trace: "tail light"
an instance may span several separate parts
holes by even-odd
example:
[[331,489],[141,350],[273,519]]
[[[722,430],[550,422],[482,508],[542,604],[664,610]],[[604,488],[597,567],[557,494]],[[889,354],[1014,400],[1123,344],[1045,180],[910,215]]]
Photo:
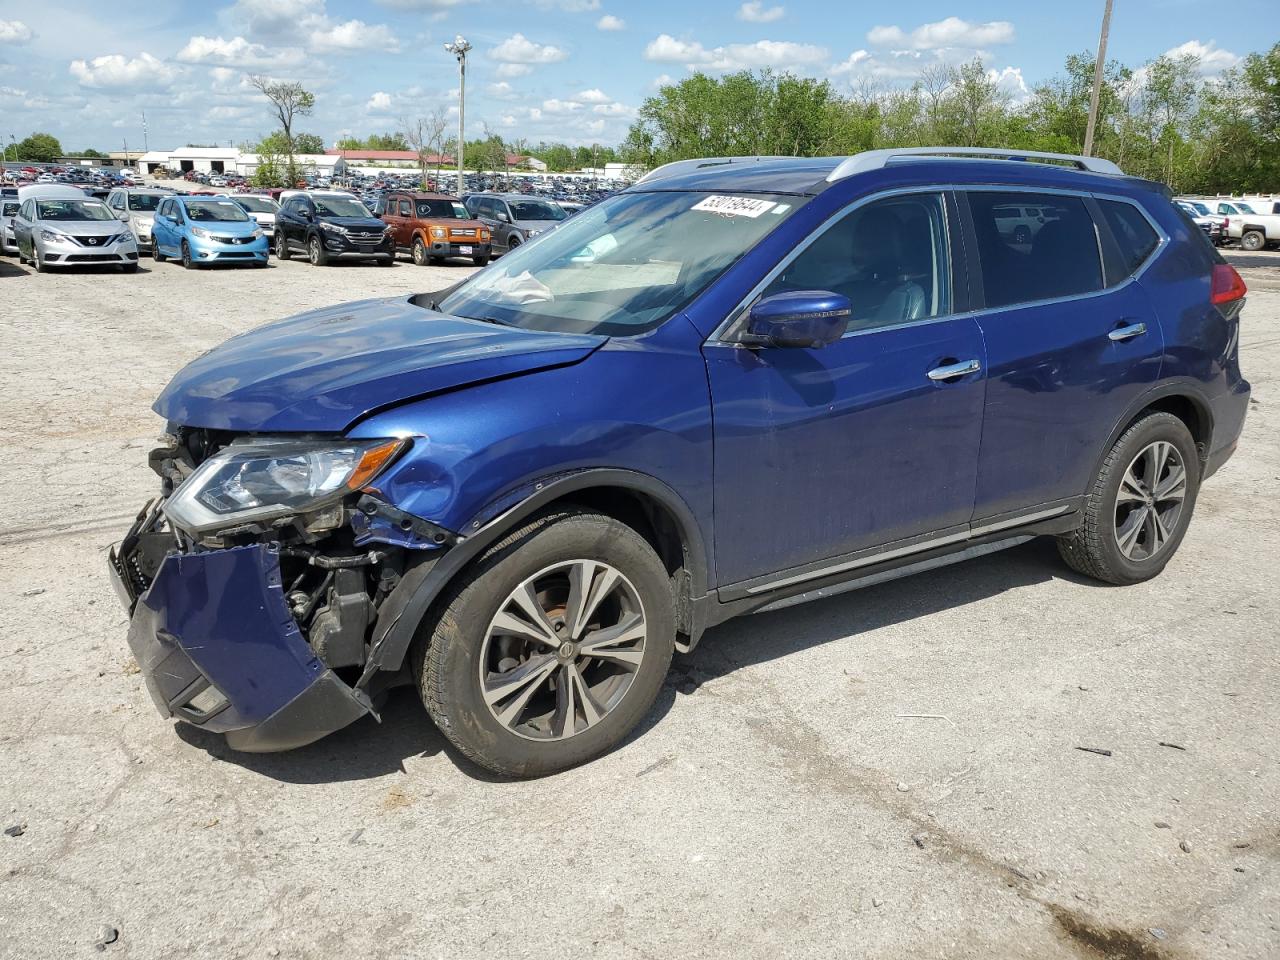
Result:
[[1235,268],[1228,263],[1215,264],[1212,271],[1211,294],[1211,303],[1215,305],[1223,305],[1243,299],[1247,293],[1247,288],[1243,280]]

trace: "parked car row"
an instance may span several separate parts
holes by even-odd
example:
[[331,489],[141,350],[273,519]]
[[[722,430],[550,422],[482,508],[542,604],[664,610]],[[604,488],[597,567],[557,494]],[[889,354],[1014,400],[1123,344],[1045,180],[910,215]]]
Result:
[[1239,197],[1177,197],[1174,201],[1191,215],[1211,239],[1220,245],[1236,241],[1242,249],[1252,252],[1280,245],[1280,195]]

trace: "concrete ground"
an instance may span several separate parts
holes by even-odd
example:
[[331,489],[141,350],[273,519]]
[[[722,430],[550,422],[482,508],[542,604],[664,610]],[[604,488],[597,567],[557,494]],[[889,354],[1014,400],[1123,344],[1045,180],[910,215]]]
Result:
[[719,627],[677,665],[643,730],[606,758],[534,783],[495,781],[450,752],[409,689],[395,693],[380,725],[369,719],[295,753],[248,757],[157,717],[124,642],[126,619],[106,579],[104,553],[157,485],[145,455],[162,426],[148,405],[180,364],[229,336],[272,318],[344,299],[441,287],[468,268],[306,267],[200,273],[145,262],[141,274],[36,274],[0,259],[0,491],[10,522],[0,533],[0,828],[0,880],[0,957],[30,960],[105,955],[135,958],[703,957],[1258,958],[1280,956],[1280,505],[1280,254],[1232,255],[1252,288],[1240,348],[1255,397],[1239,453],[1203,490],[1188,538],[1163,576],[1137,588],[1105,588],[1068,573],[1049,542],[1033,543],[947,569]]

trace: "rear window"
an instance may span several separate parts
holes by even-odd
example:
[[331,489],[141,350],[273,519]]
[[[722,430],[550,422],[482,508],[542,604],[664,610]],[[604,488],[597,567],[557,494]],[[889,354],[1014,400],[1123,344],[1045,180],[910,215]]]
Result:
[[[1103,288],[1103,276],[1096,229],[1084,201],[1080,197],[1017,192],[975,191],[967,194],[977,235],[986,306],[995,307],[1092,293]],[[1008,217],[1009,207],[1021,207],[1022,217]]]
[[1143,214],[1133,205],[1121,201],[1099,200],[1098,204],[1117,244],[1120,257],[1120,265],[1125,276],[1131,275],[1144,263],[1159,244],[1159,236]]

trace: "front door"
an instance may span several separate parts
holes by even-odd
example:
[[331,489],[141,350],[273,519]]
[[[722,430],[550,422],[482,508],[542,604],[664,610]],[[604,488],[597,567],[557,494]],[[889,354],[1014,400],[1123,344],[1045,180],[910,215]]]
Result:
[[[967,192],[979,254],[986,310],[978,315],[988,353],[988,384],[974,523],[1037,508],[1068,510],[1096,473],[1102,448],[1118,421],[1161,374],[1164,340],[1146,291],[1133,277],[1160,245],[1157,233],[1136,205],[1068,194],[980,191]],[[1013,202],[1042,209],[1046,220],[1030,238],[1001,229],[999,210]]]
[[705,346],[713,402],[716,566],[719,583],[750,589],[770,581],[803,579],[818,564],[882,545],[965,538],[972,513],[984,397],[986,360],[981,332],[974,318],[954,315],[949,236],[955,231],[941,193],[892,196],[853,207],[781,269],[760,296],[791,290],[823,288],[849,297],[854,310],[846,337],[823,349],[753,348],[712,341]]

